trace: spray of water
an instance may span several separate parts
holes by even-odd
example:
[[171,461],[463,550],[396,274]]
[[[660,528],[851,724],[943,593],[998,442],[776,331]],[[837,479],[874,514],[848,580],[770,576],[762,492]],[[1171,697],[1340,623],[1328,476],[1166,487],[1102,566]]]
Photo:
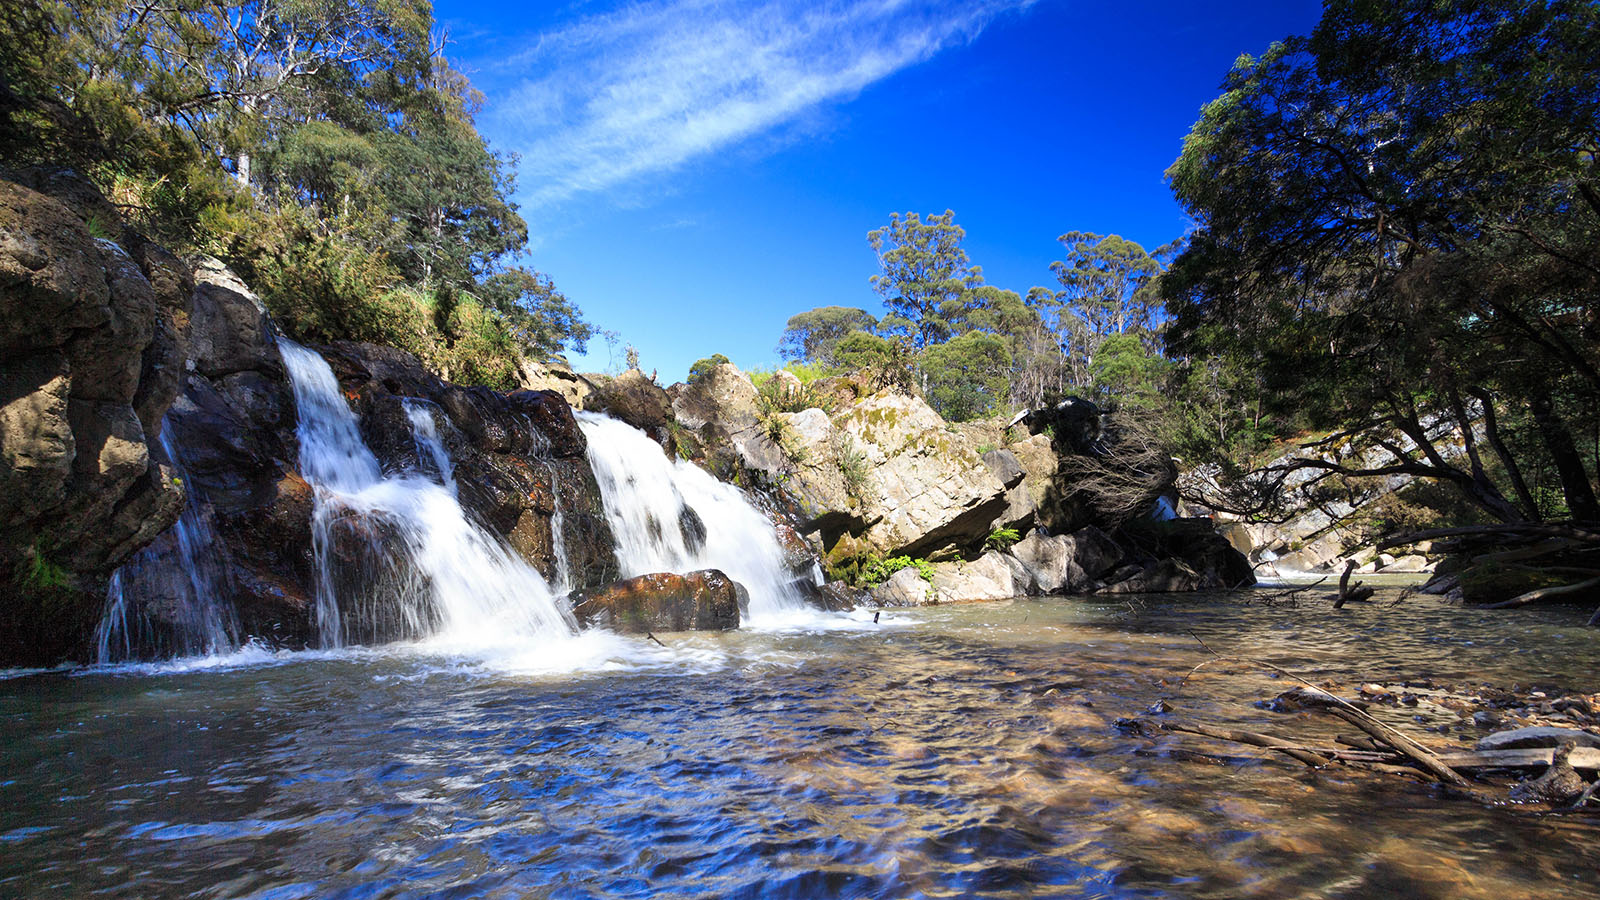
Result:
[[832,619],[806,604],[796,579],[784,565],[784,553],[773,525],[736,487],[719,481],[692,463],[670,459],[645,434],[618,420],[588,411],[575,414],[588,440],[588,454],[615,538],[619,564],[626,576],[668,571],[680,573],[717,567],[749,590],[751,612],[745,624],[760,628],[825,625]]

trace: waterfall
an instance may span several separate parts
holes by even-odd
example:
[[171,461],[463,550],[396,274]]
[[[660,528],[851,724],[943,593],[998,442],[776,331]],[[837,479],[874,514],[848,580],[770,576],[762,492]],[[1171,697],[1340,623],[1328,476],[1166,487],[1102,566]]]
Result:
[[361,438],[357,421],[326,362],[316,353],[287,340],[279,341],[299,412],[300,472],[314,488],[313,541],[318,568],[316,619],[323,646],[436,637],[450,643],[480,646],[535,643],[574,632],[575,625],[540,574],[467,516],[456,498],[448,457],[425,410],[409,410],[415,438],[440,470],[441,482],[414,471],[387,476]]
[[107,592],[106,605],[95,636],[98,663],[107,664],[150,658],[222,654],[238,648],[238,623],[231,601],[231,582],[219,542],[215,540],[211,508],[190,478],[171,442],[171,429],[164,418],[158,433],[158,441],[177,478],[184,484],[188,497],[178,520],[165,532],[135,554],[112,574]]
[[406,397],[402,402],[412,428],[413,439],[418,451],[419,463],[430,463],[441,484],[453,493],[457,492],[452,467],[446,450],[439,435],[432,413],[422,402]]
[[710,568],[720,569],[750,592],[750,624],[761,626],[814,618],[786,564],[773,524],[736,487],[719,481],[692,463],[669,459],[647,435],[620,421],[596,413],[580,412],[575,414],[588,441],[588,454],[615,538],[618,560],[625,577],[664,571],[681,573]]

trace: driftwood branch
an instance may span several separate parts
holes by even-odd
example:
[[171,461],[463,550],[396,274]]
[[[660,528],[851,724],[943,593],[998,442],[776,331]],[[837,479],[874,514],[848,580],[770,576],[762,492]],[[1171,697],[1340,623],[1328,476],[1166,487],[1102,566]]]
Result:
[[1192,733],[1224,741],[1259,747],[1283,753],[1309,766],[1320,768],[1330,764],[1330,759],[1283,738],[1251,732],[1219,728],[1199,723],[1164,722],[1143,722],[1140,724],[1168,731]]
[[1600,576],[1580,582],[1562,586],[1556,586],[1537,589],[1500,602],[1486,605],[1482,609],[1498,609],[1520,607],[1552,597],[1576,593],[1600,586]]
[[1323,708],[1412,760],[1424,770],[1443,782],[1462,787],[1471,787],[1466,780],[1431,752],[1394,729],[1384,724],[1342,699],[1319,689],[1297,689],[1293,694],[1294,699],[1306,705]]

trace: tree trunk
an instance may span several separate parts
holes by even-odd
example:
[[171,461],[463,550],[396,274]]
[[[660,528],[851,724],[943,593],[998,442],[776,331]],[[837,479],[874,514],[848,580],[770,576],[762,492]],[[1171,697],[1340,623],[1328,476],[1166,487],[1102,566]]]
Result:
[[1586,469],[1569,432],[1547,395],[1537,394],[1530,399],[1530,408],[1544,443],[1559,476],[1569,511],[1573,518],[1580,521],[1600,521],[1600,503],[1589,480]]
[[1480,402],[1485,423],[1485,437],[1503,466],[1529,521],[1542,521],[1542,516],[1537,503],[1526,483],[1517,462],[1501,439],[1492,396],[1488,390],[1480,387],[1468,390]]

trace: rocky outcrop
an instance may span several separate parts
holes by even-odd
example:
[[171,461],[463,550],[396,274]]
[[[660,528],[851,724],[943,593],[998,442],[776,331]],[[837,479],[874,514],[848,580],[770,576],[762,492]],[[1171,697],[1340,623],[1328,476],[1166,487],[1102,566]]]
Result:
[[[726,480],[745,481],[772,481],[790,466],[789,458],[773,436],[773,429],[762,423],[757,391],[747,376],[731,364],[723,362],[686,384],[675,384],[669,390],[672,411],[681,432],[677,436],[680,452],[701,461],[711,471]],[[825,509],[818,504],[812,508]]]
[[13,663],[50,661],[77,648],[79,620],[97,614],[107,573],[175,520],[185,497],[154,441],[159,422],[177,391],[190,303],[185,274],[168,253],[123,230],[114,209],[84,180],[58,169],[22,179],[74,202],[73,206],[17,182],[0,180],[0,487],[0,654]]
[[[1274,507],[1267,511],[1272,521],[1244,522],[1227,513],[1213,511],[1196,501],[1189,504],[1190,511],[1214,515],[1236,548],[1247,555],[1253,564],[1267,564],[1284,571],[1339,572],[1353,559],[1361,572],[1430,572],[1431,563],[1409,560],[1396,567],[1394,558],[1383,559],[1374,544],[1381,536],[1372,521],[1393,516],[1385,507],[1414,505],[1412,516],[1436,503],[1416,477],[1405,473],[1376,476],[1331,476],[1322,468],[1303,468],[1287,473]],[[1296,449],[1268,463],[1267,468],[1284,469],[1305,458],[1352,469],[1377,468],[1393,463],[1393,456],[1383,447],[1364,447],[1349,439],[1330,445]],[[1423,425],[1432,444],[1445,460],[1458,460],[1465,456],[1465,443],[1457,426],[1447,416],[1424,417]],[[1209,465],[1181,474],[1179,489],[1185,497],[1210,498],[1225,496],[1219,468]],[[1404,454],[1416,450],[1416,442],[1403,434],[1394,434],[1388,443]]]
[[584,409],[605,413],[643,431],[658,443],[666,444],[670,437],[668,426],[673,417],[673,403],[666,391],[638,369],[631,369],[615,377],[596,375],[586,376],[589,391],[584,400]]
[[682,575],[671,573],[649,574],[623,580],[592,590],[576,592],[570,597],[574,616],[586,627],[601,627],[625,633],[732,630],[738,627],[741,613],[748,610],[748,591],[719,570],[711,569]]

